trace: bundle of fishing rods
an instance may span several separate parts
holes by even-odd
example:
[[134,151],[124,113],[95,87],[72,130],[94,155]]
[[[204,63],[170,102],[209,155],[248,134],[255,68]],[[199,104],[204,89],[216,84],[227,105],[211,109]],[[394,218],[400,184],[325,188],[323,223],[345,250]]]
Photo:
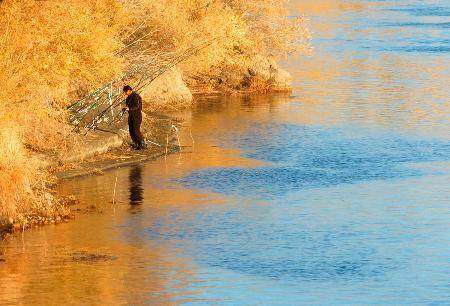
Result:
[[215,38],[192,46],[180,52],[167,52],[162,55],[150,57],[143,63],[134,66],[126,73],[119,78],[111,81],[87,95],[82,99],[69,106],[68,109],[71,114],[69,118],[69,123],[74,125],[74,131],[82,133],[86,135],[93,130],[100,130],[108,132],[116,133],[113,129],[122,122],[124,116],[124,112],[119,110],[125,101],[122,91],[122,87],[127,84],[130,84],[136,92],[140,93],[155,80],[166,72],[173,68],[212,44],[218,38]]

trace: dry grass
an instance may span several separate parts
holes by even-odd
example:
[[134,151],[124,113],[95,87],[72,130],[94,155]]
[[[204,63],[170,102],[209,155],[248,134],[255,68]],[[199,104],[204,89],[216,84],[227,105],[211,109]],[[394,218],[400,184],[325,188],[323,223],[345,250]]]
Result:
[[24,149],[17,132],[14,128],[7,126],[0,126],[0,185],[0,226],[5,223],[11,218],[17,214],[18,210],[21,210],[21,206],[31,194],[31,187],[30,183],[32,178],[32,170],[26,160]]
[[[47,177],[28,157],[34,152],[59,155],[66,150],[72,150],[76,144],[82,140],[72,133],[66,124],[67,114],[64,108],[71,102],[111,79],[115,78],[134,65],[140,65],[156,54],[183,50],[194,42],[215,39],[212,45],[178,67],[187,81],[212,88],[217,86],[217,75],[223,74],[225,70],[233,72],[245,70],[251,58],[256,54],[267,56],[283,56],[292,52],[305,51],[308,45],[308,34],[301,19],[290,19],[282,0],[132,0],[69,0],[65,1],[47,0],[2,0],[0,5],[0,83],[3,89],[0,98],[0,223],[10,219],[23,223],[32,215],[55,215],[59,207],[46,188]],[[255,90],[266,90],[265,85],[254,82]]]

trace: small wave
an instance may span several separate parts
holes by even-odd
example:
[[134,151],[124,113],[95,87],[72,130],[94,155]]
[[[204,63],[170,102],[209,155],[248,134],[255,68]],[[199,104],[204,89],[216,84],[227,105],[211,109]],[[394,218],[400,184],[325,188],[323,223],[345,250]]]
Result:
[[386,23],[381,23],[381,26],[388,27],[410,27],[427,28],[450,29],[450,22],[384,22]]
[[380,49],[380,51],[404,52],[408,52],[415,53],[413,52],[422,53],[446,53],[450,52],[450,46],[405,46],[401,47],[393,47]]
[[411,8],[390,8],[385,10],[389,11],[405,13],[409,14],[413,16],[436,16],[443,17],[450,16],[450,8],[446,7],[415,7],[413,8],[409,7]]

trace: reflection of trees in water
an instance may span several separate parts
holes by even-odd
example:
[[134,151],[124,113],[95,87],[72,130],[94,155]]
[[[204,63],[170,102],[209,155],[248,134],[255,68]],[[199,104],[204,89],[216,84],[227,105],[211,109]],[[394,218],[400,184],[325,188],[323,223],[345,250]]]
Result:
[[129,195],[130,205],[138,205],[142,204],[144,197],[143,198],[142,178],[142,168],[141,166],[138,166],[131,168],[129,174]]

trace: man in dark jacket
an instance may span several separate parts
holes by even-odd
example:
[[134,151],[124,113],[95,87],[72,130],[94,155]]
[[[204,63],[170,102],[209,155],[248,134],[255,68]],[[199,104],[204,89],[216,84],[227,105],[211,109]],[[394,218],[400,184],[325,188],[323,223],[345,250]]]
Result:
[[131,86],[127,85],[122,89],[127,97],[126,100],[126,106],[129,112],[128,118],[129,132],[132,140],[134,144],[134,148],[138,150],[146,148],[146,145],[143,136],[140,130],[140,128],[142,121],[142,99],[138,93],[134,92],[131,87]]

